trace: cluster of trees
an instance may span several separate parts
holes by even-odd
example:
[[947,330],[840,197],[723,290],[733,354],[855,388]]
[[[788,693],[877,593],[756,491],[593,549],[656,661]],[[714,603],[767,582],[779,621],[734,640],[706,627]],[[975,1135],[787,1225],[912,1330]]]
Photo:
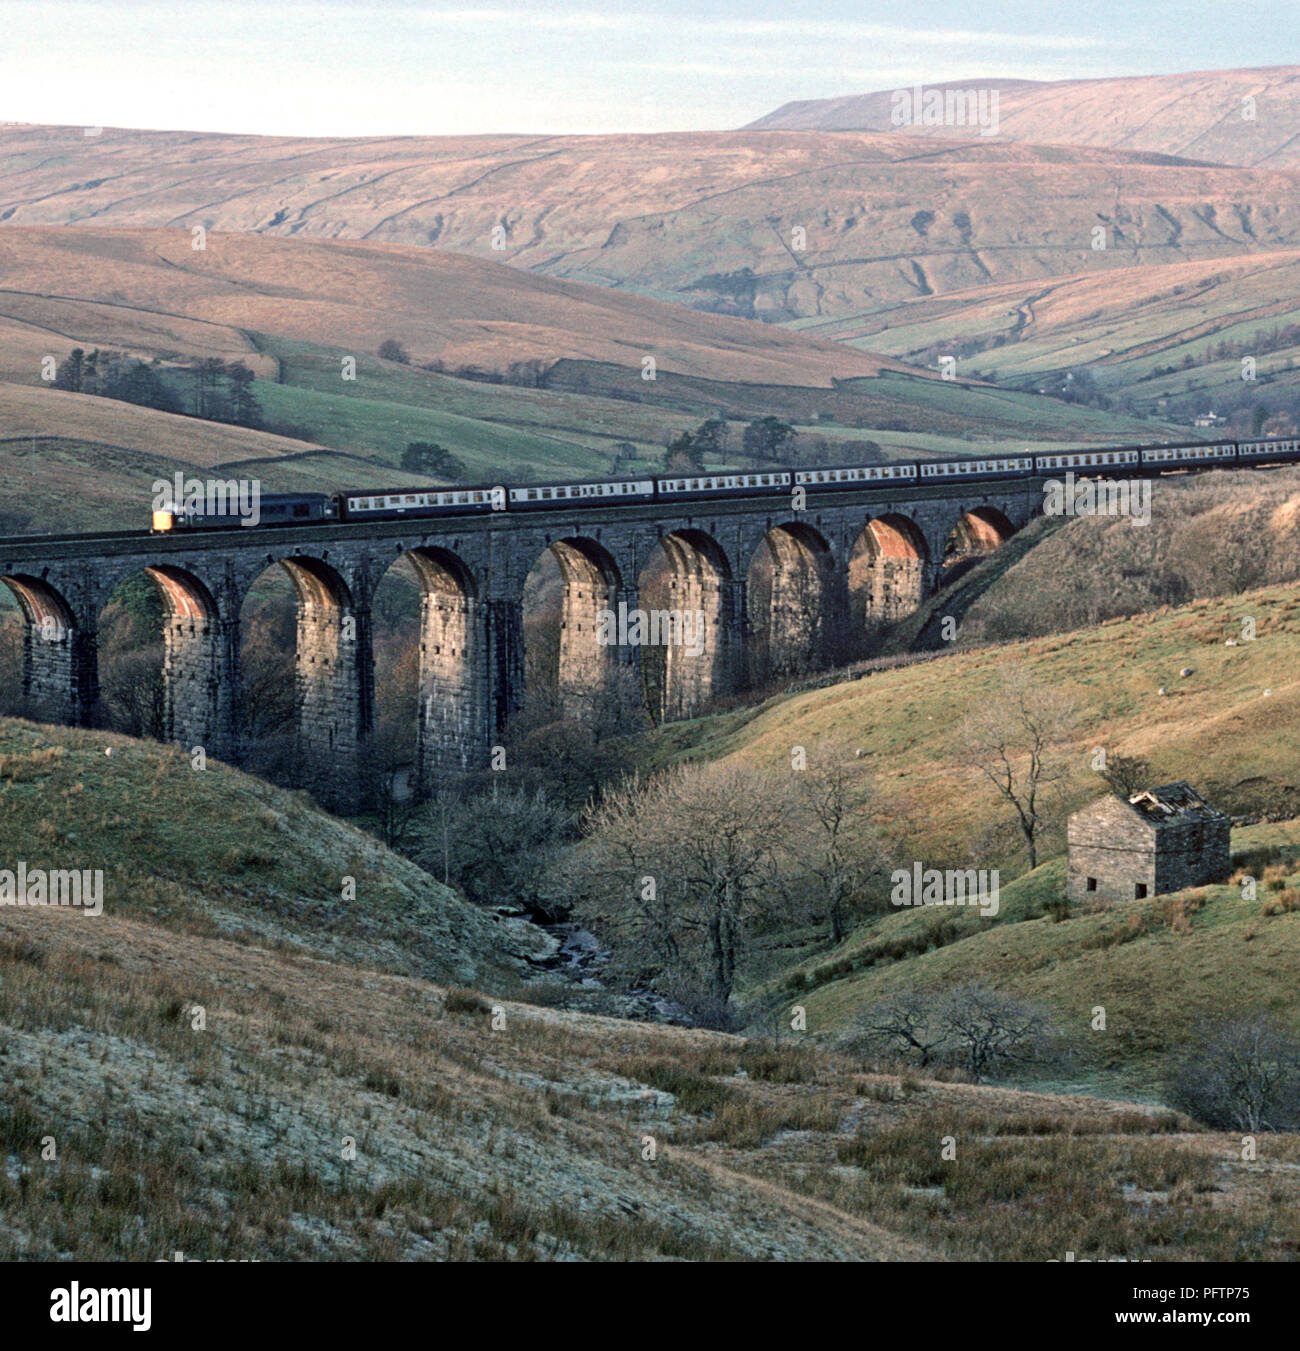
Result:
[[[801,434],[789,423],[778,417],[770,415],[750,421],[743,430],[736,458],[756,466],[776,464],[847,465],[878,463],[887,458],[879,443],[866,439],[837,439]],[[667,472],[702,472],[706,467],[706,461],[717,463],[731,458],[731,428],[724,418],[711,418],[702,423],[694,431],[684,432],[668,441],[662,462]]]
[[54,388],[119,400],[174,413],[183,411],[178,397],[161,378],[155,366],[119,352],[94,350],[88,354],[82,348],[74,348],[58,366],[55,375]]
[[166,379],[158,362],[148,363],[120,352],[74,348],[56,370],[54,384],[58,389],[104,397],[172,413],[255,428],[263,427],[263,413],[253,391],[255,374],[241,362],[226,362],[216,358],[168,368]]
[[614,945],[616,969],[628,978],[669,992],[696,991],[720,1011],[728,1007],[745,954],[759,932],[793,923],[822,923],[830,940],[838,941],[882,892],[885,849],[859,777],[850,773],[841,749],[790,769],[765,772],[724,763],[678,765],[647,780],[632,779],[607,791],[582,815],[580,844],[566,856],[560,888],[574,898],[575,912]]
[[725,458],[730,434],[729,424],[723,418],[713,418],[705,421],[692,432],[683,432],[668,441],[663,459],[665,471],[686,473],[704,471],[706,460],[718,461]]
[[470,900],[483,905],[513,904],[539,915],[551,914],[556,901],[549,886],[557,861],[573,837],[574,817],[566,802],[546,787],[487,786],[477,791],[459,792],[449,786],[414,808],[405,819],[397,843],[400,850],[436,878],[457,889]]
[[508,363],[503,369],[487,368],[471,364],[452,367],[438,357],[424,364],[422,369],[435,373],[443,373],[459,379],[494,384],[506,384],[532,388],[540,388],[546,386],[546,378],[555,363],[539,358],[526,359]]
[[401,455],[401,467],[411,472],[454,481],[465,478],[467,472],[464,463],[451,452],[439,444],[421,441],[409,442]]
[[1152,374],[1157,376],[1220,362],[1240,359],[1247,356],[1257,357],[1277,351],[1300,346],[1300,324],[1275,325],[1270,331],[1256,330],[1250,337],[1237,340],[1222,339],[1214,343],[1207,343],[1199,353],[1187,349],[1178,364],[1153,368]]
[[1300,385],[1283,383],[1274,373],[1261,372],[1256,382],[1237,381],[1215,387],[1212,392],[1192,387],[1187,393],[1169,398],[1161,410],[1169,417],[1190,422],[1193,418],[1207,411],[1215,411],[1221,420],[1213,430],[1197,429],[1203,434],[1226,437],[1293,436],[1300,422]]
[[[681,433],[668,442],[664,457],[664,468],[669,472],[696,472],[704,470],[706,461],[717,462],[728,458],[730,427],[724,418],[711,418],[702,423],[694,431]],[[755,464],[788,463],[794,459],[797,433],[792,425],[773,415],[750,421],[742,433],[739,458]]]

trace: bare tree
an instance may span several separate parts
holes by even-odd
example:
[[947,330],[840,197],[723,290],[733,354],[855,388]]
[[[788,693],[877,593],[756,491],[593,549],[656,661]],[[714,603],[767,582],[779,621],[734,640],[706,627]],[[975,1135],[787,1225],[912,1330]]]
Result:
[[843,1042],[853,1050],[917,1057],[920,1066],[946,1062],[961,1064],[976,1083],[1006,1064],[1041,1058],[1047,1048],[1052,1027],[1046,1015],[1035,1007],[995,991],[975,981],[944,990],[910,990],[880,1000],[856,1015]]
[[1028,849],[1030,869],[1037,867],[1039,831],[1044,821],[1044,792],[1063,777],[1065,761],[1056,749],[1075,724],[1074,702],[1061,690],[1041,684],[1025,668],[1013,667],[1006,675],[1001,690],[967,717],[956,733],[957,750],[964,762],[979,771],[1013,810]]
[[1031,1005],[1013,999],[975,981],[953,988],[944,998],[940,1021],[948,1030],[954,1049],[975,1082],[1007,1063],[1037,1058],[1043,1051],[1050,1028],[1046,1014]]
[[402,851],[430,873],[456,887],[470,900],[483,905],[511,903],[537,910],[547,908],[545,882],[559,853],[571,837],[572,818],[562,801],[542,788],[531,791],[518,787],[502,787],[499,791],[457,794],[445,789],[423,804],[406,821],[399,841]]
[[865,908],[872,882],[884,874],[879,837],[868,810],[869,789],[862,788],[862,776],[850,770],[847,744],[827,747],[795,776],[802,838],[798,853],[804,861],[803,870],[813,879],[815,894],[811,907],[818,916],[827,919],[831,944],[837,944],[845,938],[851,921]]
[[[0,714],[20,716],[25,710],[22,689],[24,629],[21,613],[0,606]],[[0,591],[5,591],[4,587],[0,583]]]
[[1300,1126],[1300,1044],[1269,1014],[1254,1015],[1198,1028],[1184,1054],[1177,1060],[1165,1091],[1169,1104],[1211,1126],[1248,1132],[1293,1130]]
[[726,764],[675,766],[645,783],[633,781],[609,793],[585,815],[585,840],[575,859],[582,908],[596,927],[606,929],[677,984],[697,977],[711,996],[725,1003],[731,997],[741,956],[756,923],[779,904],[778,861],[791,845],[796,801],[789,773],[759,773],[750,767]]
[[943,1001],[932,992],[909,990],[876,1002],[860,1012],[852,1021],[843,1043],[850,1049],[881,1054],[916,1054],[922,1067],[928,1066],[951,1042],[952,1030],[943,1017]]
[[167,712],[167,692],[163,669],[163,655],[161,647],[151,645],[133,651],[121,652],[101,662],[100,691],[101,701],[100,714],[105,725],[130,736],[161,739],[166,735]]

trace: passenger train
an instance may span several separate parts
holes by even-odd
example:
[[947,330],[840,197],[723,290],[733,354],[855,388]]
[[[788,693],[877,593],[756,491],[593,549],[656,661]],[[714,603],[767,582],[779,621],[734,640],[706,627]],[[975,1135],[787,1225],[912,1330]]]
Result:
[[[366,489],[337,494],[279,494],[262,498],[259,525],[268,527],[329,521],[356,521],[583,508],[653,501],[666,503],[735,497],[788,496],[796,485],[814,494],[850,489],[891,488],[898,485],[1013,480],[1071,472],[1090,477],[1149,475],[1190,468],[1254,466],[1300,460],[1300,439],[1272,438],[1257,440],[1150,447],[1103,448],[975,459],[957,458],[857,466],[698,473],[600,481],[412,489]],[[238,528],[241,520],[235,515],[216,516],[182,507],[174,511],[154,511],[153,530]]]

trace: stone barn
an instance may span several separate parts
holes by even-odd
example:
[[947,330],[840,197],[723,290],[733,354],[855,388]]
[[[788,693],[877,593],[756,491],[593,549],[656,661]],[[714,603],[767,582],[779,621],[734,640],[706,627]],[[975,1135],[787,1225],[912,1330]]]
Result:
[[1068,898],[1072,903],[1092,899],[1116,901],[1140,899],[1222,880],[1230,870],[1230,818],[1206,802],[1187,783],[1180,781],[1123,798],[1111,793],[1071,815],[1068,824]]

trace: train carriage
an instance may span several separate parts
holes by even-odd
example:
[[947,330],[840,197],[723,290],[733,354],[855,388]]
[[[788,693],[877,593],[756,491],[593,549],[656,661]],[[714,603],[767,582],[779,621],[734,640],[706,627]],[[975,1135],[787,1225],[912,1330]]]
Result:
[[1300,438],[1269,438],[1238,442],[1237,457],[1239,463],[1250,465],[1269,463],[1280,463],[1300,459]]
[[1140,466],[1140,452],[1134,447],[1073,452],[1060,452],[1036,455],[1034,459],[1036,470],[1039,474],[1069,471],[1102,477],[1108,474],[1131,473]]
[[1163,469],[1187,465],[1203,465],[1214,462],[1234,462],[1237,457],[1237,445],[1231,442],[1217,442],[1175,446],[1149,447],[1141,450],[1141,461],[1144,466],[1149,465]]
[[923,462],[920,466],[919,480],[924,483],[942,481],[1028,476],[1033,474],[1033,456],[1016,456],[970,460],[959,458]]
[[562,483],[521,485],[508,490],[508,509],[513,511],[543,509],[572,504],[593,505],[599,504],[616,505],[629,502],[654,500],[654,481],[650,479],[621,479],[579,484]]
[[662,477],[656,480],[656,495],[659,500],[675,501],[702,498],[715,499],[733,496],[770,495],[788,493],[792,485],[792,471],[773,471],[756,472],[700,473]]
[[890,463],[866,466],[848,467],[843,466],[810,468],[794,471],[794,483],[812,491],[822,491],[842,489],[877,483],[890,483],[916,481],[917,473],[917,464]]
[[504,509],[505,487],[414,489],[357,491],[341,494],[339,499],[340,515],[346,520],[391,519],[415,516],[441,516],[484,513]]

